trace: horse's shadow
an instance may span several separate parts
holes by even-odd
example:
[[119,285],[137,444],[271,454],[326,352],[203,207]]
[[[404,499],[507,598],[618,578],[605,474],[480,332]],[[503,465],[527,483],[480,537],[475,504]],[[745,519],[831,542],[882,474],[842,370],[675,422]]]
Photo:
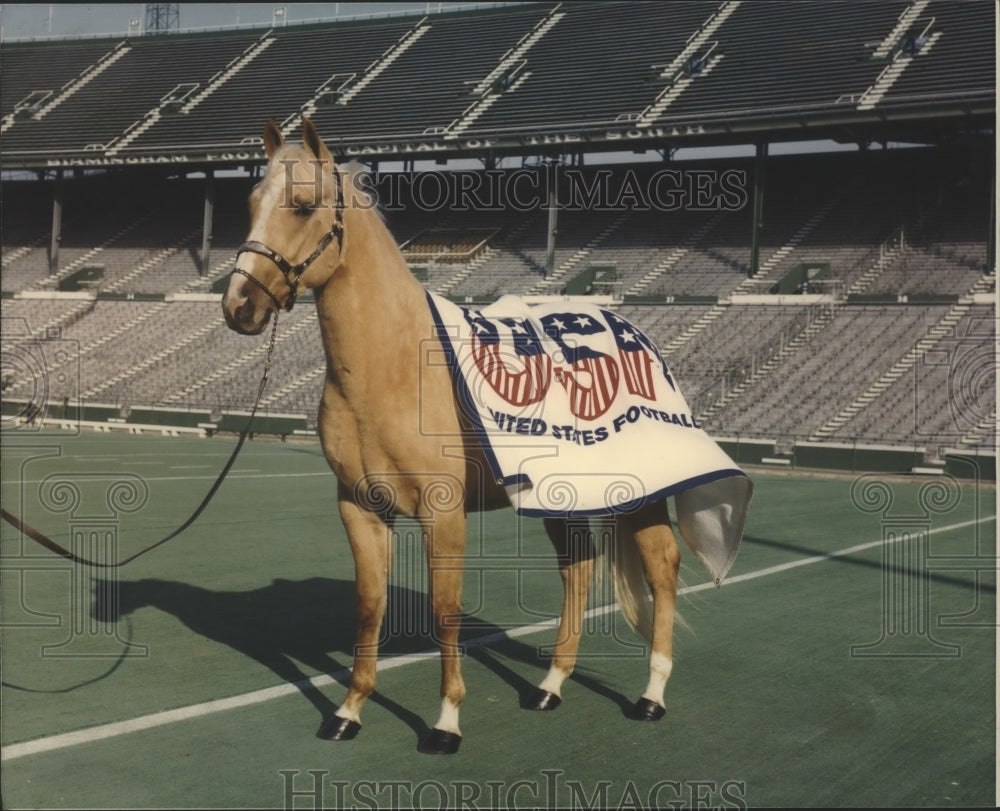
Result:
[[[226,645],[270,669],[283,681],[295,685],[320,713],[321,725],[333,718],[337,707],[310,679],[309,672],[332,675],[345,686],[349,683],[349,669],[352,662],[355,627],[354,581],[320,577],[301,580],[276,579],[267,587],[244,591],[217,591],[177,581],[154,579],[134,581],[94,580],[93,617],[102,622],[115,622],[141,608],[150,606],[173,616],[198,635]],[[474,616],[463,617],[463,625],[472,629],[465,636],[496,638],[490,646],[471,642],[466,653],[489,669],[515,690],[523,707],[536,687],[502,660],[507,657],[540,667],[548,666],[535,646],[502,636],[502,629]],[[389,656],[430,650],[437,647],[430,628],[426,594],[405,587],[390,585],[388,618],[401,608],[407,611],[406,629],[388,633],[384,624],[379,655]],[[370,698],[408,724],[420,740],[431,730],[420,716],[376,690]],[[573,680],[617,703],[624,713],[631,704],[625,697],[609,689],[603,682],[578,671]],[[491,649],[503,646],[503,654]]]

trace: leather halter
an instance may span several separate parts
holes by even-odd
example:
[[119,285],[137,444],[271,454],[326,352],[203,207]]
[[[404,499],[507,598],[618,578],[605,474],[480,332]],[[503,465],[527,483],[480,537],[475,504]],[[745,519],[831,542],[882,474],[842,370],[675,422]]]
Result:
[[329,231],[325,234],[311,254],[302,261],[294,265],[279,253],[258,241],[246,241],[237,250],[237,261],[241,253],[247,252],[259,254],[271,260],[281,271],[290,290],[283,307],[275,294],[262,282],[253,276],[247,271],[237,267],[231,272],[244,276],[267,294],[274,303],[277,310],[283,309],[291,311],[297,297],[297,289],[300,278],[309,266],[328,248],[335,237],[341,250],[344,231],[343,217],[344,201],[343,186],[339,171],[335,167],[334,172],[337,184],[337,202],[335,210],[335,220]]

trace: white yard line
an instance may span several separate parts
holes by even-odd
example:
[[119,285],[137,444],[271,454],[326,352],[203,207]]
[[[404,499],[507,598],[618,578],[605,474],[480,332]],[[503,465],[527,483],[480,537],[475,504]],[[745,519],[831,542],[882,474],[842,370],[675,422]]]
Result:
[[[82,744],[90,743],[168,724],[202,717],[224,711],[241,708],[293,694],[308,688],[320,688],[336,682],[346,683],[350,676],[350,670],[345,668],[331,674],[324,674],[294,683],[286,683],[243,694],[84,729],[9,745],[0,752],[0,760],[7,761]],[[800,559],[727,578],[724,584],[726,588],[736,584],[782,573],[789,570],[872,549],[885,543],[885,539],[878,539],[831,552]],[[505,631],[500,631],[462,642],[462,647],[471,648],[490,644],[507,639],[513,639],[556,627],[559,621],[557,617]],[[391,657],[378,662],[377,671],[382,672],[437,658],[436,649],[419,653]],[[931,529],[928,534],[944,533],[996,520],[994,515]],[[585,615],[589,618],[605,615],[617,610],[616,603],[589,609]],[[716,588],[712,581],[679,589],[680,595]]]

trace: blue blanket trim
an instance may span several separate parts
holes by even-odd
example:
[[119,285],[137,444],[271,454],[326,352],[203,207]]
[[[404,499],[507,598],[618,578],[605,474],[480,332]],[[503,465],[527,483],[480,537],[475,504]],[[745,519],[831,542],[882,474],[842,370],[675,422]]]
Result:
[[517,514],[526,517],[546,518],[567,517],[594,517],[609,516],[632,512],[645,505],[712,482],[733,477],[748,478],[743,471],[734,469],[725,469],[691,478],[625,503],[611,507],[588,510],[552,511],[540,509],[518,509]]
[[504,487],[530,481],[525,474],[504,478],[498,460],[490,445],[487,431],[482,421],[471,392],[461,372],[456,354],[452,349],[448,329],[429,292],[424,291],[434,320],[437,333],[446,357],[459,400],[459,406],[473,425],[474,432],[481,445],[496,482]]

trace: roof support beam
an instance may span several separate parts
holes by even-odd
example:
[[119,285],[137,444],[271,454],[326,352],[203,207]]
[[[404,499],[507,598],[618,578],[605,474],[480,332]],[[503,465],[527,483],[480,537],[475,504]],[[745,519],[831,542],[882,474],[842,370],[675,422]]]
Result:
[[64,195],[64,170],[60,168],[56,170],[53,197],[51,235],[48,260],[48,270],[49,276],[53,276],[58,272],[59,264],[59,250],[62,236],[61,232],[62,214]]
[[213,169],[206,169],[202,240],[200,274],[203,278],[209,273],[210,265],[210,253],[213,236],[213,220],[215,196],[215,177]]
[[749,277],[755,277],[759,271],[759,260],[760,234],[763,223],[763,214],[766,160],[768,153],[768,142],[757,142],[756,151],[754,178],[752,227],[751,244],[751,254],[749,272]]

